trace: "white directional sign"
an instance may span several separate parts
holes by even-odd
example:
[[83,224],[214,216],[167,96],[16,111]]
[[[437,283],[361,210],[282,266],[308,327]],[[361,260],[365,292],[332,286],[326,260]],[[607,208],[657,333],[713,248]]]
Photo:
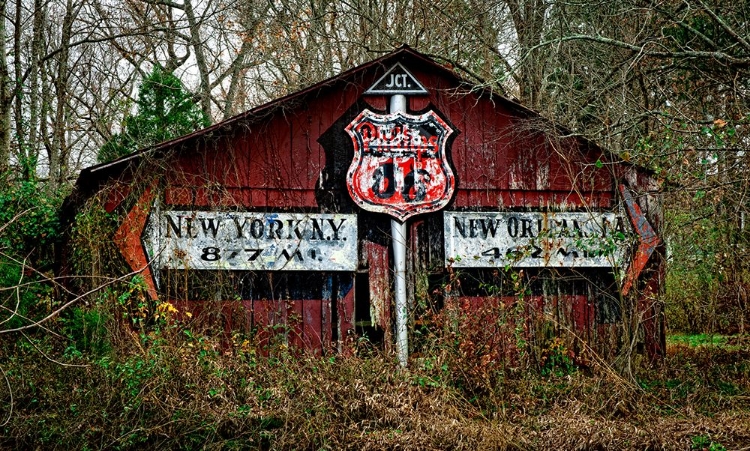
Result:
[[453,212],[444,212],[445,264],[455,267],[604,267],[621,266],[628,247],[631,243],[632,233],[624,216],[609,212],[560,212],[554,213],[532,212]]
[[159,268],[207,270],[322,271],[355,271],[357,266],[357,215],[312,213],[265,213],[167,210],[160,212],[154,207],[143,233],[142,241],[152,265]]

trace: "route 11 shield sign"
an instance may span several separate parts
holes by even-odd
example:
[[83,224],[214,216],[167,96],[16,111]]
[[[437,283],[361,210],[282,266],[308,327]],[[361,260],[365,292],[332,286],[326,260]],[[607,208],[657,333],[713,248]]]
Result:
[[440,210],[448,203],[454,193],[455,179],[446,157],[446,143],[453,129],[432,110],[418,116],[400,112],[389,114],[378,114],[365,109],[345,129],[352,139],[354,146],[354,157],[347,174],[347,186],[352,199],[365,210],[389,214],[402,221],[414,215]]

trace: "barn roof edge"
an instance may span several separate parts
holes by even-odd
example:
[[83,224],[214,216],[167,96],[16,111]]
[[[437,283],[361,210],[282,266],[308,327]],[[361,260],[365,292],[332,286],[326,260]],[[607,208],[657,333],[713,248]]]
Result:
[[[518,102],[514,99],[498,93],[494,90],[482,86],[478,87],[449,67],[438,62],[438,56],[422,53],[405,44],[383,55],[302,89],[270,101],[204,128],[180,137],[138,150],[133,153],[109,162],[93,165],[81,170],[76,185],[81,185],[92,182],[89,178],[99,176],[104,178],[108,174],[122,170],[130,164],[146,155],[172,148],[248,120],[262,118],[264,114],[271,112],[296,99],[302,98],[311,93],[323,89],[340,81],[345,80],[378,65],[384,65],[392,60],[399,60],[405,57],[414,58],[433,67],[456,82],[485,92],[495,100],[503,103],[517,114],[527,117],[533,117],[544,121],[560,132],[579,140],[583,144],[599,149],[610,156],[616,156],[613,152],[600,146],[596,142],[576,133]],[[616,162],[653,174],[651,170],[626,161]],[[455,67],[449,60],[445,62]]]

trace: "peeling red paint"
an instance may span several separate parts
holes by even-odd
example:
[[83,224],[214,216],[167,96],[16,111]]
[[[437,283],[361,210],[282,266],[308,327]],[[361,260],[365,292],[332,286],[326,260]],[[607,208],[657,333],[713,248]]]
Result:
[[[339,334],[337,346],[337,350],[344,355],[352,355],[354,352],[355,340],[354,317],[354,305],[355,299],[354,295],[355,291],[354,287],[344,293],[339,293],[335,301],[337,308],[338,324],[334,325]],[[328,334],[328,340],[330,343],[330,333],[331,327],[323,328]]]
[[121,225],[115,233],[113,239],[128,264],[133,271],[141,273],[147,286],[149,295],[153,300],[158,298],[151,270],[146,254],[141,242],[141,235],[146,223],[155,195],[155,190],[151,187],[146,189],[134,206],[127,214]]
[[624,282],[622,288],[622,294],[627,295],[645,267],[650,257],[656,249],[660,242],[660,240],[646,218],[641,209],[628,190],[624,185],[620,184],[619,187],[620,192],[625,202],[630,220],[640,239],[640,242],[629,268]]
[[389,251],[387,247],[383,245],[369,241],[365,241],[363,248],[366,254],[368,271],[369,285],[370,314],[373,325],[383,330],[386,338],[386,346],[389,346],[391,335],[390,326],[391,318],[391,286],[389,264]]
[[365,109],[345,129],[352,139],[355,151],[354,159],[347,174],[347,186],[352,199],[365,210],[389,214],[403,221],[416,214],[437,211],[444,207],[453,195],[455,184],[454,176],[446,157],[446,143],[453,130],[433,110],[416,117],[403,113],[377,114]]

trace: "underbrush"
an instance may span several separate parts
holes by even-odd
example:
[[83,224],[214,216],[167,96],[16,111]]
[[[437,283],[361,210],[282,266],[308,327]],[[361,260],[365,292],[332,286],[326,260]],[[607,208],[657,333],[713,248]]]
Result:
[[[2,344],[0,362],[4,377],[1,405],[0,448],[12,449],[600,449],[736,449],[750,442],[750,348],[747,337],[733,338],[739,346],[718,348],[671,345],[665,361],[624,378],[605,366],[582,368],[560,359],[558,370],[506,367],[469,361],[437,341],[412,358],[408,371],[399,367],[394,356],[382,352],[364,340],[354,345],[352,355],[305,356],[281,344],[260,345],[252,336],[200,333],[168,319],[169,309],[160,305],[125,308],[109,312],[73,311],[59,323],[62,339],[52,333],[7,337]],[[158,318],[149,324],[139,322],[145,317]]]

